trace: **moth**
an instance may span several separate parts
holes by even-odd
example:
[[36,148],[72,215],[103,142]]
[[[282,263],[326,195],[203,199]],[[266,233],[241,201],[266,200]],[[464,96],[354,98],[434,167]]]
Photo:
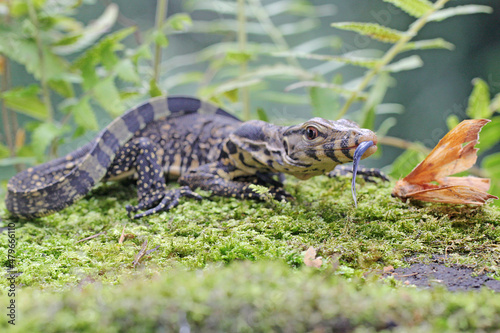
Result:
[[491,121],[486,119],[472,119],[463,121],[443,137],[429,155],[404,178],[398,181],[392,192],[392,197],[399,197],[404,203],[409,198],[422,201],[455,204],[467,204],[482,205],[489,199],[499,199],[487,192],[490,186],[490,179],[469,176],[467,177],[447,177],[471,168],[476,162],[478,149],[473,147],[478,143],[479,133],[483,126]]

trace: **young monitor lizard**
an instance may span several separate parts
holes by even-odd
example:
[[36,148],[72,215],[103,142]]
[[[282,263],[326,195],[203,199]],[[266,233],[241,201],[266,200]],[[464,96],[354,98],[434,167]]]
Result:
[[[241,198],[262,198],[248,186],[253,183],[270,186],[270,192],[278,201],[291,196],[284,191],[282,182],[272,177],[286,173],[302,179],[331,172],[337,165],[352,161],[355,149],[362,141],[377,141],[375,133],[347,120],[331,121],[317,117],[296,126],[283,127],[256,120],[244,122],[211,104],[187,97],[154,98],[127,112],[107,126],[100,134],[89,143],[66,156],[26,170],[16,175],[9,181],[6,202],[8,210],[15,216],[28,218],[47,215],[67,207],[85,195],[99,182],[137,175],[138,205],[125,207],[129,213],[141,211],[134,219],[174,208],[183,196],[200,200],[202,196],[192,191],[197,188],[208,190],[217,195]],[[166,179],[177,178],[182,187],[167,190]],[[377,146],[372,146],[364,153],[363,158],[375,153]]]

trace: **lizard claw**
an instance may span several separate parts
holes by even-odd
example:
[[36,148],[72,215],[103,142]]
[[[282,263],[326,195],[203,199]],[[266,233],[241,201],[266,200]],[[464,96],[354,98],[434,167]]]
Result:
[[126,209],[130,218],[132,212],[135,212],[140,210],[147,209],[145,212],[140,213],[133,216],[133,219],[136,219],[153,214],[163,211],[167,211],[173,208],[179,204],[179,200],[181,197],[185,197],[194,199],[198,200],[202,200],[202,197],[198,194],[194,192],[187,186],[183,186],[183,187],[171,190],[165,193],[157,205],[158,199],[149,200],[145,201],[141,201],[137,206],[133,206],[127,205]]

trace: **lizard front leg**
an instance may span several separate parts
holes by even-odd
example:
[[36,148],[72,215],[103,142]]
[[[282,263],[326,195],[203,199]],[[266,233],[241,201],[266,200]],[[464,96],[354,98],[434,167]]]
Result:
[[156,144],[148,138],[141,137],[130,141],[122,147],[109,170],[106,178],[118,177],[122,174],[134,169],[137,173],[138,177],[137,183],[138,205],[134,206],[127,205],[126,209],[129,214],[142,210],[146,211],[135,215],[134,219],[171,209],[177,205],[180,197],[184,196],[201,200],[201,196],[193,192],[187,187],[180,188],[167,191],[161,162],[163,154],[163,150]]
[[257,174],[253,176],[239,178],[243,181],[232,179],[221,176],[229,173],[225,172],[228,166],[218,162],[201,166],[186,173],[179,179],[179,184],[195,188],[199,188],[210,191],[214,194],[220,196],[237,198],[242,199],[257,199],[264,200],[265,196],[254,191],[250,186],[253,184],[270,184],[269,189],[270,194],[277,200],[290,199],[291,195],[286,192],[282,187],[279,181],[272,180],[271,175],[264,174]]

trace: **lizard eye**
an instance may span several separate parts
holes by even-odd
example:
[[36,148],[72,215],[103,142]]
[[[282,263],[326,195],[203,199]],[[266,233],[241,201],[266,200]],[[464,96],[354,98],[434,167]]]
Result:
[[315,127],[311,126],[310,126],[306,128],[306,138],[309,140],[313,140],[318,137],[318,131]]

